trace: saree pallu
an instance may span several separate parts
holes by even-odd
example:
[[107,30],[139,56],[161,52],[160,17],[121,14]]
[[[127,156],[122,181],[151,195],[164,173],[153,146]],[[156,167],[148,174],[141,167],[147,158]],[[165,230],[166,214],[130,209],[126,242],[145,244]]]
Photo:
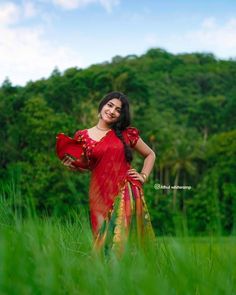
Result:
[[142,188],[134,184],[127,178],[120,193],[116,198],[107,216],[103,222],[95,239],[94,246],[94,250],[99,251],[104,251],[105,254],[109,254],[112,250],[116,255],[121,256],[126,249],[127,245],[140,249],[145,247],[146,245],[150,245],[154,246],[155,240],[155,235],[152,226],[149,213],[146,204]]

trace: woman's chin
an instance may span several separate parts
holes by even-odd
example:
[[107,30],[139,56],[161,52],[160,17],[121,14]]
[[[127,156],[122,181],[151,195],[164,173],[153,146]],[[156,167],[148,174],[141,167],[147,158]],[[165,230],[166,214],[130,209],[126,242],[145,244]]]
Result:
[[109,118],[105,116],[102,118],[105,123],[109,125],[113,124],[114,122],[114,120]]

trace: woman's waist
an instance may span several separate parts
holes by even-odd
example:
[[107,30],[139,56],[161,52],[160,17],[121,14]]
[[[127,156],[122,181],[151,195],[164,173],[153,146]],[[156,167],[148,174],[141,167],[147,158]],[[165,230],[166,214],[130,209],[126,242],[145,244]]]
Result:
[[141,188],[142,187],[142,183],[138,180],[134,179],[133,177],[128,174],[128,171],[127,173],[122,180],[121,184],[122,186],[126,184],[128,182],[129,182],[134,185]]
[[101,171],[95,170],[97,169],[92,170],[91,180],[92,182],[96,182],[97,186],[99,183],[99,186],[108,186],[110,187],[111,186],[107,184],[113,183],[113,186],[122,186],[127,182],[129,182],[136,186],[141,187],[142,187],[142,183],[138,180],[135,179],[127,173],[130,168],[128,168],[122,171],[111,171],[113,170],[105,171]]

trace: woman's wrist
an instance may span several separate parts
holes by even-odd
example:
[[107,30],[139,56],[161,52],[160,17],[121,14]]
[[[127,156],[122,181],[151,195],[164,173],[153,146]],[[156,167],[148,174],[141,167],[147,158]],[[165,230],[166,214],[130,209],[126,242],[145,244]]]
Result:
[[141,172],[140,175],[141,175],[143,179],[143,183],[147,182],[148,176],[143,172]]

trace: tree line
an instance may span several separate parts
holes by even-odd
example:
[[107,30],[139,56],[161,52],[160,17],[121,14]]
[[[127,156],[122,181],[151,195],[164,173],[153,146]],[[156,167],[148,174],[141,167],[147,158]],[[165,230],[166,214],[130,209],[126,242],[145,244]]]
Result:
[[[0,88],[0,130],[2,142],[0,146],[1,182],[3,187],[13,179],[16,187],[20,192],[20,197],[14,201],[23,211],[30,199],[39,214],[53,214],[66,218],[71,209],[82,211],[88,208],[88,197],[89,175],[68,171],[59,162],[55,154],[56,133],[63,132],[71,136],[79,129],[88,128],[97,122],[97,108],[100,100],[107,93],[114,90],[120,91],[128,95],[132,112],[132,125],[139,129],[141,137],[155,150],[157,158],[153,172],[144,188],[153,224],[157,234],[174,234],[177,228],[194,235],[215,232],[223,234],[234,234],[236,230],[236,121],[236,60],[218,60],[213,54],[207,53],[172,54],[160,48],[153,48],[142,55],[114,56],[112,61],[93,65],[85,69],[70,68],[61,73],[56,67],[48,78],[28,82],[24,87],[12,85],[9,79],[5,80]],[[141,170],[142,159],[135,154],[133,165]]]

